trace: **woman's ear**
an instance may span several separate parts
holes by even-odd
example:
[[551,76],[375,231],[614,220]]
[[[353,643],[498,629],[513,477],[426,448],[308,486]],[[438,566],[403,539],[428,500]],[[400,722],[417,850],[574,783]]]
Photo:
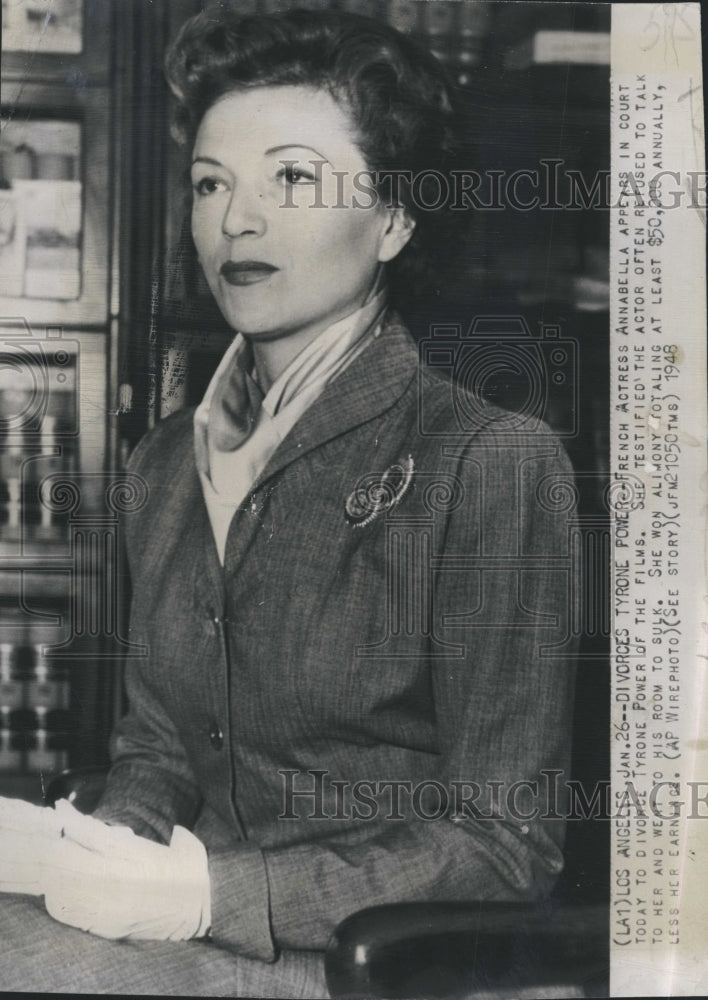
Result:
[[386,209],[387,221],[383,233],[380,245],[378,258],[380,262],[387,262],[395,258],[410,240],[416,225],[415,221],[403,207]]

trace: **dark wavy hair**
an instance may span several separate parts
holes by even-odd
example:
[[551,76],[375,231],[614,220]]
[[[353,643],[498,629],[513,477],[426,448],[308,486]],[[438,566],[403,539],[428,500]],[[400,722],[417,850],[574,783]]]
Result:
[[[176,139],[191,148],[202,117],[218,98],[233,91],[264,86],[303,85],[326,91],[348,114],[355,127],[357,144],[370,172],[389,172],[377,185],[379,196],[391,201],[391,174],[399,172],[396,195],[417,224],[408,245],[387,265],[389,284],[394,301],[405,302],[412,294],[432,291],[451,266],[451,258],[458,244],[459,225],[467,214],[454,205],[454,186],[450,180],[451,171],[461,167],[459,115],[455,107],[454,91],[441,64],[427,49],[380,21],[338,10],[322,11],[292,9],[282,13],[242,16],[232,7],[215,5],[185,22],[166,56],[166,74],[176,101],[172,130]],[[410,185],[407,172],[419,182]]]

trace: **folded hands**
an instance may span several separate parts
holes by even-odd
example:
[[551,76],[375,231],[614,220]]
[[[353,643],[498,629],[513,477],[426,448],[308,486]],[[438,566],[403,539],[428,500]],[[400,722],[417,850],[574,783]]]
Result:
[[0,891],[44,896],[47,912],[56,920],[106,938],[185,940],[206,935],[210,924],[210,890],[207,855],[203,844],[187,830],[176,825],[169,845],[161,845],[134,834],[128,827],[112,826],[77,811],[67,800],[60,800],[54,809],[35,806],[20,800],[0,797]]

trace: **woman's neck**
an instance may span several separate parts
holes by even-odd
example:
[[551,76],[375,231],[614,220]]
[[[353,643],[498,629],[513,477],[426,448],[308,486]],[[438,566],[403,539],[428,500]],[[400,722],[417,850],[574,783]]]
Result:
[[339,313],[328,316],[326,320],[299,330],[270,338],[253,337],[246,335],[252,345],[256,375],[261,390],[265,395],[279,376],[304,349],[323,332],[335,323],[356,312],[370,302],[384,288],[383,275],[379,274],[373,287],[362,303],[342,309]]
[[268,340],[250,338],[252,346],[257,380],[262,392],[266,394],[279,376],[291,363],[330,323],[313,328],[288,334]]

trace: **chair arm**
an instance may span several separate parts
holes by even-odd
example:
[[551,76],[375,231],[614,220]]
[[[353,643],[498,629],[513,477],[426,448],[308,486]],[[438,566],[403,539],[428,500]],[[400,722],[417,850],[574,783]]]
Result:
[[67,770],[62,772],[51,780],[45,792],[45,805],[52,805],[60,799],[64,798],[71,802],[80,812],[89,813],[96,807],[105,787],[108,771],[107,767],[94,766]]
[[340,922],[329,943],[324,963],[330,996],[351,998],[458,997],[481,991],[575,984],[585,989],[585,996],[607,996],[608,956],[608,909],[605,904],[569,905],[546,899],[533,903],[425,903],[384,905],[360,911]]

